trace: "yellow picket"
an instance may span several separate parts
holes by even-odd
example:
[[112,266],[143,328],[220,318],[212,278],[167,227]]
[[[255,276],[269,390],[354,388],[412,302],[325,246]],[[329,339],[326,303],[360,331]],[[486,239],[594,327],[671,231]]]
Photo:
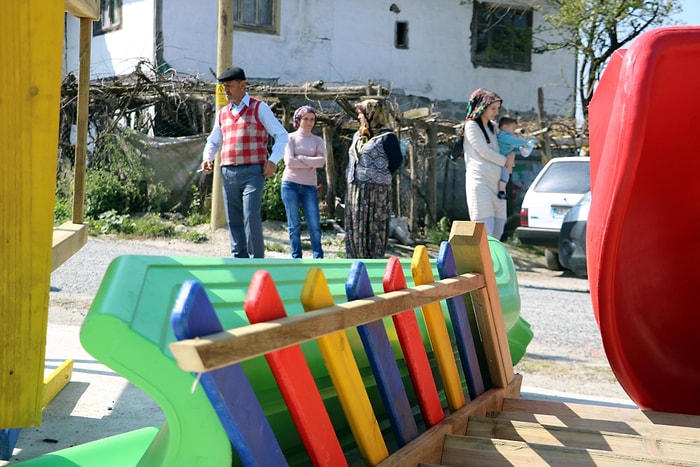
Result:
[[[443,384],[449,408],[454,411],[464,406],[466,402],[464,391],[462,387],[458,370],[442,309],[438,301],[421,307],[428,333]],[[411,263],[411,269],[415,286],[422,285],[434,282],[434,277],[425,245],[420,245],[415,248]]]
[[[329,374],[338,394],[341,405],[363,458],[372,465],[376,465],[387,457],[389,453],[383,438],[355,359],[352,353],[351,346],[344,331],[337,331],[318,338],[317,342]],[[324,274],[320,268],[311,268],[308,272],[301,294],[301,302],[306,312],[333,306],[334,301]]]

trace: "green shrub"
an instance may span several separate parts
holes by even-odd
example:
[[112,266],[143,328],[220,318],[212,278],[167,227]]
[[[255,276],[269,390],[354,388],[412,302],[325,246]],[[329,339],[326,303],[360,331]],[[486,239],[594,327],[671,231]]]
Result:
[[451,221],[446,217],[442,217],[439,221],[435,229],[429,230],[428,234],[428,238],[430,243],[440,245],[444,241],[448,241],[451,228]]
[[133,234],[136,230],[136,225],[128,214],[120,214],[113,210],[98,214],[98,218],[90,223],[90,234]]
[[206,234],[194,231],[190,231],[179,235],[186,240],[196,244],[200,244],[208,241],[208,237]]
[[105,170],[89,170],[86,175],[85,204],[85,216],[91,219],[100,218],[101,214],[112,212],[119,214],[126,214],[130,212],[130,202],[129,187],[121,182],[116,175]]
[[280,161],[277,165],[277,169],[275,175],[265,180],[262,205],[262,216],[263,220],[286,220],[286,213],[281,196],[281,191],[282,176],[284,169],[284,162]]
[[210,213],[206,211],[202,201],[203,198],[199,188],[195,185],[191,185],[192,197],[186,218],[184,220],[184,225],[189,226],[194,226],[209,223],[210,221]]
[[73,183],[74,177],[72,168],[59,163],[57,174],[55,196],[54,225],[60,225],[72,218],[73,190]]
[[85,217],[94,219],[104,212],[115,211],[120,214],[136,214],[146,212],[160,212],[170,195],[168,188],[161,182],[153,183],[153,170],[145,166],[143,161],[145,152],[143,146],[132,131],[116,128],[113,133],[106,134],[101,137],[86,172],[85,205]]
[[156,214],[148,214],[142,217],[134,219],[135,231],[139,236],[149,238],[169,238],[174,236],[175,232],[175,228],[173,224],[165,221]]

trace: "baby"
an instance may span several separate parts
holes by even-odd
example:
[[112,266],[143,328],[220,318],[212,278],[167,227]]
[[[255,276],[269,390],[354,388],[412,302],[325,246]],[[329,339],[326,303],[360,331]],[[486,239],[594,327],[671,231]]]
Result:
[[[504,116],[499,121],[499,131],[497,135],[500,153],[505,156],[511,152],[518,151],[524,157],[528,157],[531,153],[535,143],[535,139],[526,140],[522,138],[515,136],[515,132],[517,120],[508,116]],[[506,188],[509,178],[511,169],[503,167],[501,177],[498,188],[498,197],[501,199],[507,199]]]

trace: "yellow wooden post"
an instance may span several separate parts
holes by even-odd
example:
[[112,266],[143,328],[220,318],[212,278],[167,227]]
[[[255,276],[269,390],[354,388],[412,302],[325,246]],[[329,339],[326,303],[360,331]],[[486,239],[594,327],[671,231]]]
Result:
[[2,143],[0,158],[0,321],[2,328],[0,335],[0,428],[18,428],[41,424],[42,396],[51,265],[54,204],[62,56],[64,8],[63,2],[37,0],[3,1],[0,8],[0,136]]
[[[217,76],[221,74],[226,68],[232,66],[233,44],[233,2],[225,0],[219,0],[218,5],[218,25],[217,48]],[[222,183],[220,171],[220,152],[216,153],[212,184],[212,204],[210,224],[211,229],[215,230],[224,226],[226,222],[226,218],[223,200]],[[216,92],[216,109],[223,107],[227,102],[222,85],[217,83]]]

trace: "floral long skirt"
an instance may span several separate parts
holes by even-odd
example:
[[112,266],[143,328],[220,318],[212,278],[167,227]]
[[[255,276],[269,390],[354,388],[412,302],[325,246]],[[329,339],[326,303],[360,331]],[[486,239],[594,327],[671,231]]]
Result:
[[389,236],[392,208],[391,185],[364,184],[355,182],[347,185],[344,222],[346,249],[346,258],[384,258]]

